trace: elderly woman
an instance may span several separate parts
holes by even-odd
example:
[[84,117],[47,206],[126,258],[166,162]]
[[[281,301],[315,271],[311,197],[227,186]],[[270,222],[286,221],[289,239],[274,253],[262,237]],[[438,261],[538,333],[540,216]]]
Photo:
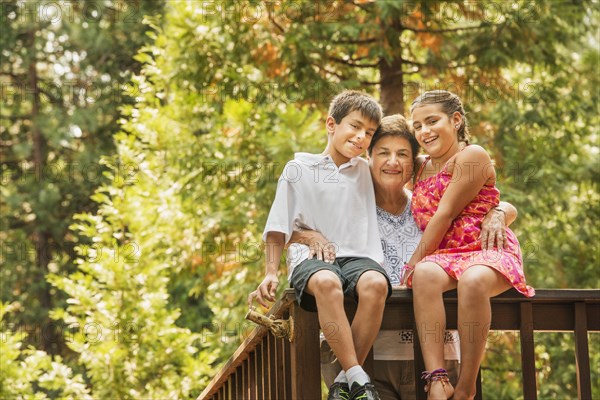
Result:
[[[410,208],[412,192],[405,187],[412,182],[413,169],[419,146],[409,126],[403,116],[398,114],[385,117],[375,134],[368,149],[369,162],[375,193],[380,236],[385,258],[384,267],[393,286],[400,287],[402,267],[412,256],[423,234],[415,223]],[[410,399],[415,397],[413,346],[413,331],[391,331],[381,330],[374,345],[374,372],[373,381],[381,399]],[[500,210],[493,209],[486,218],[482,227],[482,241],[490,248],[495,245],[502,246],[502,233],[507,223],[511,223],[516,217],[516,209],[507,203],[500,203]],[[330,398],[346,398],[347,386],[344,373],[333,358],[326,342],[322,342],[322,370],[327,386],[332,386],[331,379],[336,384],[330,391]],[[294,233],[291,241],[309,245],[311,250],[310,256],[329,262],[335,260],[335,243],[331,243],[318,232],[305,230]],[[445,347],[445,356],[451,377],[451,381],[456,381],[460,354],[460,348],[457,331],[449,331],[444,335]],[[366,358],[367,354],[363,354],[361,362]]]

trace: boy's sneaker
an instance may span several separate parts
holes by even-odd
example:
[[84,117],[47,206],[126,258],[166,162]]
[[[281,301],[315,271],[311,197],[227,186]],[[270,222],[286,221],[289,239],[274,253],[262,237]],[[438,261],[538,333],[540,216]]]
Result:
[[352,386],[352,389],[350,393],[350,400],[381,400],[373,384],[371,383],[367,383],[363,385],[359,385],[356,381]]
[[338,382],[334,382],[329,389],[329,393],[327,399],[328,400],[350,400],[350,389],[347,383]]

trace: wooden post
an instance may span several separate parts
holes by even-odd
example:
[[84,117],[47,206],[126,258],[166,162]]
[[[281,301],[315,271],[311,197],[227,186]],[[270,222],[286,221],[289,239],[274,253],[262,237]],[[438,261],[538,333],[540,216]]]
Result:
[[256,378],[256,360],[257,354],[260,349],[258,346],[254,351],[249,354],[248,363],[248,398],[251,400],[257,400],[257,394],[258,382]]
[[592,400],[591,389],[590,364],[589,357],[587,326],[586,305],[582,302],[575,302],[575,339],[576,361],[578,399],[583,400]]
[[243,361],[240,367],[241,385],[241,390],[244,397],[245,398],[249,397],[248,396],[248,384],[247,373],[248,365],[248,361],[247,359]]
[[294,400],[297,398],[292,395],[292,381],[293,369],[291,366],[291,346],[289,340],[285,337],[282,341],[284,356],[285,364],[284,362],[285,392],[285,399]]
[[264,346],[264,339],[258,346],[256,350],[255,376],[257,386],[256,393],[258,399],[263,399],[264,395],[265,375],[266,370],[265,366],[264,355],[265,344]]
[[425,366],[421,348],[418,333],[416,325],[413,331],[414,360],[414,364],[415,386],[416,399],[421,400],[427,400],[427,395],[424,389],[425,381],[421,380],[421,375],[422,371],[425,371]]
[[291,386],[293,399],[321,399],[321,383],[319,333],[319,325],[317,313],[308,312],[301,309],[298,304],[292,304],[290,314],[294,321],[296,329],[295,340],[291,344],[290,348]]
[[476,391],[475,400],[482,400],[483,398],[482,386],[481,379],[481,368],[479,368],[477,377],[476,382]]
[[523,394],[525,399],[530,400],[537,400],[537,395],[536,375],[535,364],[534,337],[533,332],[534,323],[533,318],[533,308],[531,302],[524,302],[520,304],[520,331],[521,355],[523,382]]
[[286,399],[285,391],[285,387],[286,383],[285,378],[285,371],[284,366],[286,361],[285,356],[283,340],[287,340],[288,339],[273,338],[275,343],[275,358],[276,378],[275,389],[277,393],[276,399]]
[[268,382],[267,389],[265,394],[268,399],[275,398],[277,391],[277,372],[275,354],[275,349],[276,345],[275,343],[275,339],[272,335],[268,334],[266,336],[267,341],[268,355],[268,366],[267,371]]

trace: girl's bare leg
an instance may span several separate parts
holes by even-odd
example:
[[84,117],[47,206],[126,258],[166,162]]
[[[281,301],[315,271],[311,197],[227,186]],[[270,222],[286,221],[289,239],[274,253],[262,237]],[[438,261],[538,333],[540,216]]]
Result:
[[460,373],[454,395],[455,400],[473,399],[476,393],[476,381],[479,368],[484,354],[487,337],[491,322],[491,311],[490,298],[508,290],[511,286],[505,278],[497,271],[489,267],[481,265],[475,265],[466,270],[462,275],[458,283],[458,324],[460,339],[461,356]]
[[[456,288],[457,282],[446,273],[438,264],[426,262],[416,265],[413,277],[413,300],[415,316],[415,320],[426,369],[432,371],[444,367],[444,336],[446,325],[446,317],[442,294],[446,291]],[[452,388],[448,383],[445,390],[440,382],[436,381],[431,385],[428,399],[441,399],[445,400],[452,395]]]

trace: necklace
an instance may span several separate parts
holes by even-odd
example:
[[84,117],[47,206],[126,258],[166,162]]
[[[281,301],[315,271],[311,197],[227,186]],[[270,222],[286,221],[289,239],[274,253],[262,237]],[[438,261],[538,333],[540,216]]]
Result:
[[408,196],[404,195],[397,204],[391,205],[389,207],[386,203],[386,205],[382,207],[380,205],[380,208],[393,215],[397,216],[401,214],[405,210],[408,200]]

